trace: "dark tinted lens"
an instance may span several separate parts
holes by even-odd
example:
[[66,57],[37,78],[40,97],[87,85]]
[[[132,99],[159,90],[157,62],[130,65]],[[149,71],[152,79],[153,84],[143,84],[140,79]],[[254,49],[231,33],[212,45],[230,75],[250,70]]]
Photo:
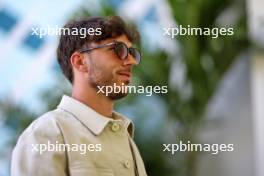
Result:
[[129,48],[129,53],[133,56],[137,63],[138,65],[140,63],[141,59],[141,54],[139,50],[135,48]]
[[117,43],[115,46],[115,51],[119,58],[121,59],[125,59],[126,58],[128,54],[128,50],[125,44],[123,43]]

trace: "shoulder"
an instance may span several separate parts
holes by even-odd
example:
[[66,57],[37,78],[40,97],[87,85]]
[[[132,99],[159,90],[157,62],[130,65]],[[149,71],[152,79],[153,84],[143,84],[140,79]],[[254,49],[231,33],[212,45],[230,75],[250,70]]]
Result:
[[45,138],[49,139],[57,138],[61,137],[61,132],[58,121],[60,120],[57,120],[63,116],[63,115],[64,114],[57,110],[55,110],[47,112],[36,119],[23,131],[18,140],[18,142],[22,141],[33,140],[41,140],[41,138]]
[[[64,151],[55,150],[50,148],[50,144],[54,145],[58,143],[64,143],[64,139],[57,121],[58,116],[62,115],[55,110],[46,113],[39,117],[30,124],[23,132],[20,136],[12,152],[11,167],[11,175],[47,175],[49,172],[52,175],[64,175],[64,168],[66,164],[65,153]],[[46,167],[38,167],[45,163]]]

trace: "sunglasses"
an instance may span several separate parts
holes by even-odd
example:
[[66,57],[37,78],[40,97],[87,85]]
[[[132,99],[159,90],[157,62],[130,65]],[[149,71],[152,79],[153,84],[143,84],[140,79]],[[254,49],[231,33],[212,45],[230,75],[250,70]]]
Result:
[[130,47],[129,49],[126,44],[122,42],[112,42],[110,43],[109,43],[102,45],[91,48],[88,48],[80,49],[79,52],[87,52],[92,51],[92,50],[106,47],[110,46],[114,46],[113,48],[116,55],[122,60],[128,59],[127,58],[129,53],[135,60],[137,66],[140,63],[141,59],[141,55],[140,51],[136,48]]

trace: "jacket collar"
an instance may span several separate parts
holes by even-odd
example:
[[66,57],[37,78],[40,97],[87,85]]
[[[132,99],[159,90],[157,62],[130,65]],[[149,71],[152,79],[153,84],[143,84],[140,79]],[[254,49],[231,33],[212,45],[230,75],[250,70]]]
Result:
[[92,131],[95,135],[99,135],[102,132],[109,122],[117,120],[122,120],[126,129],[132,138],[134,137],[134,126],[131,120],[124,116],[114,111],[113,113],[114,119],[109,118],[100,114],[88,106],[84,104],[73,98],[66,95],[63,95],[60,104],[56,107],[65,111],[66,111],[74,116],[83,124]]

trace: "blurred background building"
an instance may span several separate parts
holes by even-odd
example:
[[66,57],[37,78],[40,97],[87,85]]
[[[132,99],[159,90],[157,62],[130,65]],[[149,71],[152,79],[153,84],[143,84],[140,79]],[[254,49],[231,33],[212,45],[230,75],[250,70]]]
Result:
[[213,97],[208,108],[208,128],[206,128],[202,131],[201,138],[206,141],[216,143],[220,140],[226,143],[235,143],[235,150],[231,153],[224,153],[220,154],[216,157],[211,155],[203,156],[201,157],[200,170],[199,175],[214,175],[218,176],[227,175],[238,175],[245,176],[254,175],[259,176],[264,175],[263,162],[264,164],[264,155],[263,151],[264,145],[263,135],[264,115],[264,54],[263,50],[264,46],[264,40],[263,36],[264,32],[264,22],[263,24],[264,14],[262,9],[264,6],[264,2],[260,0],[248,0],[247,4],[249,34],[252,42],[256,47],[251,48],[238,57],[237,61],[233,63],[229,70],[225,75]]
[[[21,132],[31,121],[42,113],[55,107],[62,93],[69,92],[70,86],[61,74],[56,59],[56,51],[58,36],[46,36],[42,38],[32,34],[32,28],[63,26],[69,19],[92,15],[102,16],[116,14],[134,23],[142,35],[141,45],[144,55],[143,63],[136,71],[135,84],[152,85],[169,85],[169,95],[146,97],[142,95],[131,95],[125,100],[120,102],[117,107],[119,111],[132,118],[137,124],[136,139],[146,165],[149,175],[198,176],[264,176],[264,152],[264,119],[264,12],[264,3],[260,0],[225,0],[211,2],[211,0],[194,1],[132,0],[124,1],[118,0],[100,1],[90,0],[64,1],[60,0],[48,1],[25,1],[5,0],[0,2],[0,130],[0,176],[9,175],[11,153],[17,138]],[[222,152],[216,155],[205,153],[178,153],[173,156],[162,151],[162,143],[176,143],[180,140],[189,140],[204,143],[234,143],[234,152]],[[174,27],[181,24],[203,27],[233,27],[235,32],[234,36],[215,39],[204,37],[180,37],[173,39],[163,36],[163,27]]]

